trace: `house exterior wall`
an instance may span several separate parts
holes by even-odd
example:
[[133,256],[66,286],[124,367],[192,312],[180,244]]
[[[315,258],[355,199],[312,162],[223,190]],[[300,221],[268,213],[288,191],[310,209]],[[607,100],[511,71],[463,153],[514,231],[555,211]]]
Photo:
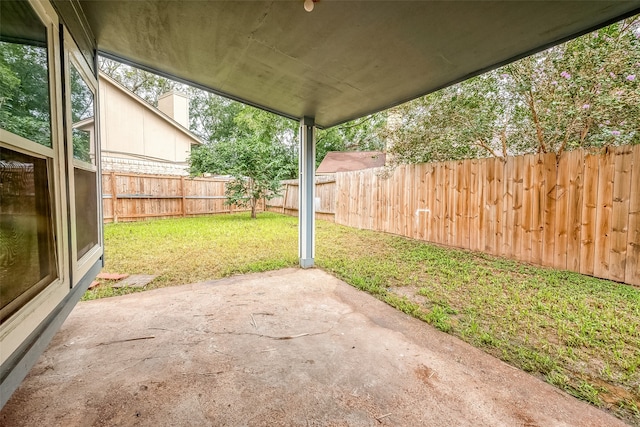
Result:
[[169,123],[157,112],[153,111],[124,92],[106,79],[101,79],[100,84],[101,122],[102,123],[101,134],[102,149],[106,157],[113,156],[127,158],[144,157],[154,160],[183,163],[187,161],[193,141],[187,134]]

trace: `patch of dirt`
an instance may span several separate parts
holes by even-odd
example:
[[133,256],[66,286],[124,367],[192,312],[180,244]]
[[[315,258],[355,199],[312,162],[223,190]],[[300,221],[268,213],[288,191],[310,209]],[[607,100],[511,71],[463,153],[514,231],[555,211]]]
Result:
[[418,378],[425,384],[432,387],[432,381],[436,380],[437,376],[434,370],[424,365],[420,365],[419,367],[415,369],[415,373]]

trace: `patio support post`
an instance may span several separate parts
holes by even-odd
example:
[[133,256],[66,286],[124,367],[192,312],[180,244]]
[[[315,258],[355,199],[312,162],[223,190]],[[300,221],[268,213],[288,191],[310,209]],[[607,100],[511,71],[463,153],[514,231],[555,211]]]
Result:
[[315,125],[314,118],[308,117],[303,117],[300,122],[299,178],[299,260],[301,268],[309,268],[314,266],[315,234]]

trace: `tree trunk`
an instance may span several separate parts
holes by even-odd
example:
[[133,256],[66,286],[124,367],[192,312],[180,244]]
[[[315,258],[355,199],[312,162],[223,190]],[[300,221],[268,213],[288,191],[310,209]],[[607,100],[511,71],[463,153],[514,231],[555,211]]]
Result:
[[250,203],[251,207],[251,217],[252,219],[256,219],[257,218],[256,213],[256,208],[257,202],[256,204],[255,199],[252,199]]

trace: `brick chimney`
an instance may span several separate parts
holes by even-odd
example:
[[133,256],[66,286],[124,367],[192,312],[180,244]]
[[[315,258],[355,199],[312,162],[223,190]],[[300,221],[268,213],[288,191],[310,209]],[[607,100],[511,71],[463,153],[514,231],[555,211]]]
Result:
[[162,112],[167,115],[187,129],[189,129],[189,100],[188,95],[172,90],[158,97],[158,109]]

